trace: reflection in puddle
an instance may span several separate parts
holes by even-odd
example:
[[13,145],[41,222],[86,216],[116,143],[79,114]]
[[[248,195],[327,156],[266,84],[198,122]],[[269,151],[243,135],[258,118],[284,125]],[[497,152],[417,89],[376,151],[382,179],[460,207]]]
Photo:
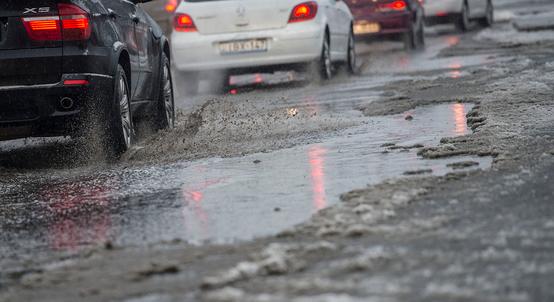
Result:
[[[128,185],[131,192],[139,189],[155,191],[165,188],[182,188],[175,203],[182,206],[180,219],[173,216],[175,208],[163,208],[154,214],[159,222],[158,227],[166,231],[165,236],[174,236],[193,243],[199,243],[205,241],[228,242],[272,234],[306,220],[316,211],[338,202],[340,194],[394,177],[400,177],[408,170],[432,169],[434,175],[442,175],[454,171],[446,165],[456,162],[471,160],[480,163],[478,168],[485,169],[490,166],[492,159],[466,156],[436,160],[423,160],[416,155],[417,149],[406,150],[401,148],[384,154],[382,144],[392,142],[399,146],[422,144],[428,146],[436,145],[442,137],[468,134],[465,116],[471,106],[467,104],[446,104],[411,110],[412,120],[406,120],[403,115],[387,117],[372,118],[368,124],[350,130],[320,143],[237,158],[213,159],[204,160],[191,166],[186,163],[172,165],[161,168],[155,167],[147,174],[158,175],[159,179],[153,183],[151,177]],[[147,240],[156,242],[156,232],[152,232]],[[164,199],[151,202],[165,204]],[[130,234],[125,238],[135,238]]]
[[452,104],[451,107],[454,114],[455,129],[454,130],[454,136],[461,136],[469,132],[466,120],[466,113],[467,115],[466,109],[464,105],[460,103],[456,103],[458,104]]
[[106,179],[92,180],[81,180],[74,182],[62,183],[51,185],[41,191],[40,197],[40,201],[44,203],[49,212],[48,216],[52,216],[53,220],[48,227],[49,231],[48,235],[51,248],[58,250],[75,250],[84,244],[97,243],[102,243],[107,241],[111,223],[109,208],[111,187],[109,185],[111,181]]
[[325,177],[324,162],[324,158],[326,151],[324,148],[318,145],[315,145],[309,149],[309,159],[311,171],[311,176],[313,192],[313,198],[315,210],[319,211],[327,206],[326,196],[325,189]]
[[458,45],[460,41],[460,37],[455,35],[450,35],[445,38],[447,43],[450,47]]
[[51,248],[71,250],[83,245],[94,244],[111,239],[116,244],[140,245],[175,239],[180,239],[193,243],[212,242],[228,242],[273,234],[307,220],[315,212],[338,202],[340,194],[391,178],[403,177],[404,172],[431,169],[434,175],[443,175],[454,170],[446,165],[461,161],[477,161],[480,169],[489,168],[492,159],[467,156],[434,160],[423,160],[417,156],[417,149],[386,149],[380,146],[386,143],[393,143],[397,146],[411,146],[418,144],[429,146],[438,145],[440,138],[468,134],[465,116],[471,106],[467,104],[445,104],[411,110],[409,120],[403,115],[369,118],[366,124],[343,131],[319,143],[234,158],[211,158],[202,160],[142,168],[131,168],[91,177],[91,181],[76,180],[46,187],[39,192],[41,204],[47,205],[46,210],[53,218],[48,236]]
[[[203,237],[209,236],[209,219],[208,215],[204,209],[202,204],[204,199],[204,192],[212,186],[216,185],[225,181],[226,180],[222,178],[220,179],[207,180],[192,186],[184,186],[182,191],[183,193],[183,199],[185,203],[183,209],[184,226],[187,232],[198,233]],[[205,170],[205,166],[196,170],[200,172]]]

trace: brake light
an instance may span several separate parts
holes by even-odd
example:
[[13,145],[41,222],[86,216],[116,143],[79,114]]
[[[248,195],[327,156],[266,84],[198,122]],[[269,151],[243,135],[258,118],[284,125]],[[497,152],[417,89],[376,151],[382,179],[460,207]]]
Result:
[[50,16],[46,17],[42,17],[22,18],[23,23],[26,30],[29,36],[32,40],[39,41],[57,41],[61,40],[61,32],[59,20],[59,17],[55,16]]
[[167,0],[165,7],[165,10],[169,13],[174,13],[177,8],[178,4],[178,0]]
[[71,4],[58,4],[58,9],[60,17],[62,24],[62,31],[63,41],[89,40],[91,33],[90,19],[89,21],[88,13],[79,7],[75,5]]
[[312,1],[311,2],[307,2],[299,4],[293,8],[289,21],[289,23],[291,23],[307,21],[314,19],[316,17],[318,9],[318,5],[316,2]]
[[86,40],[90,38],[91,32],[90,20],[87,12],[86,12],[76,5],[68,4],[58,4],[58,11],[59,15],[55,16],[31,17],[26,17],[22,18],[24,26],[30,38],[36,41],[65,41]]
[[395,1],[386,5],[389,9],[398,11],[403,10],[405,10],[407,6],[406,2],[402,0],[398,0],[400,1]]
[[89,83],[89,81],[87,80],[64,80],[64,86],[77,86],[88,85]]
[[174,19],[174,27],[176,31],[185,32],[193,32],[197,31],[197,29],[192,18],[189,15],[185,14],[177,14]]

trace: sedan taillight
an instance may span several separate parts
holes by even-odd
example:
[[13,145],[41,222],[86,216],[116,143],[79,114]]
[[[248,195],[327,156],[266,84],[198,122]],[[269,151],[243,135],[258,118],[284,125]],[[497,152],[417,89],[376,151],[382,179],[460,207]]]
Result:
[[58,4],[58,16],[23,17],[22,20],[28,34],[31,39],[37,41],[71,41],[86,40],[90,38],[91,34],[91,30],[90,21],[88,13],[76,5],[68,4]]
[[311,2],[307,2],[299,4],[293,8],[289,21],[289,23],[291,23],[307,21],[314,19],[316,17],[318,9],[318,5],[316,2],[312,1]]
[[176,31],[185,32],[193,32],[197,31],[196,25],[194,23],[193,18],[186,14],[177,14],[174,18],[174,28]]
[[166,1],[165,10],[169,13],[174,13],[178,6],[178,0],[168,0]]
[[380,10],[381,11],[403,11],[407,9],[407,4],[405,1],[401,0],[397,0],[392,2],[381,5]]

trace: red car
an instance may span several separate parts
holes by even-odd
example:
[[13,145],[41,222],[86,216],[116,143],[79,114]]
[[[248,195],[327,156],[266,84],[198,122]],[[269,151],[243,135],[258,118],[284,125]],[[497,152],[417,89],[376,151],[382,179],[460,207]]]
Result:
[[403,41],[407,50],[422,48],[424,45],[424,11],[420,0],[345,0],[355,18],[355,23],[353,27],[354,34],[358,40],[369,40],[375,38],[391,38]]

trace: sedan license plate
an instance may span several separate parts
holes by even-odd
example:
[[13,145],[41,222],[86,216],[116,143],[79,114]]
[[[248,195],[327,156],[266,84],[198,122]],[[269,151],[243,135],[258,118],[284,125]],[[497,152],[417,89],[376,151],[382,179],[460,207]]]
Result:
[[354,25],[354,34],[365,34],[376,33],[380,32],[381,28],[379,23],[360,23]]
[[220,53],[223,55],[234,54],[246,53],[255,52],[265,52],[268,50],[268,46],[267,39],[254,39],[250,40],[246,40],[227,42],[223,42],[219,44]]

